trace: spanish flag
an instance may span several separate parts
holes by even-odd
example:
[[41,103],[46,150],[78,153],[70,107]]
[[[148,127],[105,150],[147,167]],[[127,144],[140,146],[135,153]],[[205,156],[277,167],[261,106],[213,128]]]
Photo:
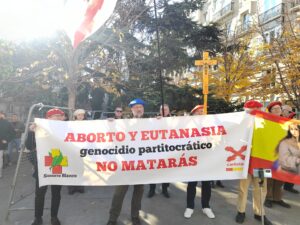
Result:
[[[254,168],[272,169],[272,177],[275,179],[293,183],[300,184],[300,165],[296,162],[300,162],[300,150],[299,133],[300,121],[277,116],[272,114],[260,111],[253,111],[251,114],[255,115],[255,121],[250,162],[249,167],[249,173],[252,173]],[[296,127],[298,130],[298,137],[293,136],[289,131],[290,127]],[[293,145],[289,146],[290,142]],[[284,143],[284,149],[282,147]]]

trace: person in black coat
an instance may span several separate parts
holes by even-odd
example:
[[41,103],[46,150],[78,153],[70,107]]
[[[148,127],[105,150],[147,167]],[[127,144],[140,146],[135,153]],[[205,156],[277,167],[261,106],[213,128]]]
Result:
[[[36,150],[37,152],[36,145],[35,134],[32,130],[28,134],[25,145],[27,149],[31,150],[32,156],[30,160],[34,167],[34,173],[33,175],[36,180],[35,203],[35,218],[32,225],[43,225],[42,215],[43,217],[44,203],[45,197],[48,186],[39,187],[38,170],[37,157]],[[62,186],[58,185],[51,185],[51,225],[62,225],[57,217],[59,209],[61,197],[60,193]],[[64,120],[64,113],[62,110],[54,108],[49,110],[46,114],[46,118],[52,120]]]
[[12,126],[5,118],[5,113],[1,111],[0,112],[0,178],[2,178],[3,163],[3,159],[4,151],[7,150],[8,144],[14,137],[15,134]]
[[[169,105],[165,104],[164,103],[163,108],[161,104],[159,117],[163,117],[161,116],[167,117],[171,117],[171,115]],[[168,191],[169,183],[162,183],[162,193],[166,198],[170,198],[169,192]],[[156,184],[150,184],[150,188],[148,194],[148,198],[152,198],[155,194]],[[164,109],[164,113],[163,111]]]

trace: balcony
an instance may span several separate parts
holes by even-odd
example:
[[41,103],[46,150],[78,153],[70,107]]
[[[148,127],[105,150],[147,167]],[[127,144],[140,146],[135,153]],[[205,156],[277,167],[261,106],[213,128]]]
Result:
[[280,4],[270,9],[259,15],[259,22],[261,25],[273,20],[274,20],[280,17],[284,14],[284,4]]
[[217,21],[232,13],[234,9],[234,2],[232,2],[226,5],[220,10],[214,14],[214,20]]
[[238,26],[237,27],[236,32],[237,30],[237,34],[243,34],[249,32],[251,28],[251,23],[249,22],[245,23],[244,23]]
[[291,3],[290,11],[295,12],[296,12],[300,11],[300,0],[293,0]]

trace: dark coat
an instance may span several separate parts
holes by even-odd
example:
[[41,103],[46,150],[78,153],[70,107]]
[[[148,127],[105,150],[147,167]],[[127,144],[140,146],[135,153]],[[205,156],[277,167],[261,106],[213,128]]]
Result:
[[[11,124],[5,119],[0,119],[0,150],[6,150],[9,142],[14,138],[15,133],[13,128]],[[2,143],[5,142],[7,143]]]

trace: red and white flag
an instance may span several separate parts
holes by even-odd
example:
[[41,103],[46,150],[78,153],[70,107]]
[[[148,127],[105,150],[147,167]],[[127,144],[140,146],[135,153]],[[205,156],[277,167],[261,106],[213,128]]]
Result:
[[65,4],[64,27],[71,40],[74,48],[78,47],[78,44],[96,31],[103,25],[113,12],[116,4],[117,0],[68,0]]

